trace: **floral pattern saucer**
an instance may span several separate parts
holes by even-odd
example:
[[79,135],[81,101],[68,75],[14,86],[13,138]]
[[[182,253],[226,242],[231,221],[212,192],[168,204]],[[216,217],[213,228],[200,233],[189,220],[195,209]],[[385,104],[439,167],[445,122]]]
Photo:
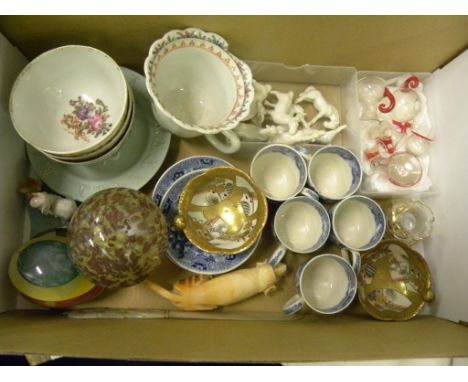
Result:
[[178,214],[178,209],[180,196],[184,188],[190,180],[197,176],[202,174],[204,170],[193,171],[179,178],[169,189],[164,196],[161,205],[162,212],[165,216],[168,223],[169,239],[169,248],[167,252],[169,259],[179,266],[189,271],[200,274],[209,275],[217,275],[231,271],[239,267],[247,261],[255,251],[260,239],[250,248],[236,255],[218,255],[205,252],[192,244],[187,238],[183,232],[176,229],[173,223],[174,219]]

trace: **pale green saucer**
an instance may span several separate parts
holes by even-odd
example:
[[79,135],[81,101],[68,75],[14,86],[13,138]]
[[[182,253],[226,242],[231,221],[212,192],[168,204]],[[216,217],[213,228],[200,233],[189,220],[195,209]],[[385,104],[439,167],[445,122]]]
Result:
[[33,168],[42,181],[57,193],[79,201],[83,201],[95,193],[104,189],[115,187],[123,187],[135,189],[140,189],[151,179],[161,166],[168,152],[171,137],[170,133],[159,126],[153,115],[151,108],[151,100],[146,89],[144,76],[122,67],[123,72],[128,83],[134,93],[136,104],[136,113],[129,137],[117,154],[103,162],[84,166],[61,164],[50,159],[27,144],[27,152]]

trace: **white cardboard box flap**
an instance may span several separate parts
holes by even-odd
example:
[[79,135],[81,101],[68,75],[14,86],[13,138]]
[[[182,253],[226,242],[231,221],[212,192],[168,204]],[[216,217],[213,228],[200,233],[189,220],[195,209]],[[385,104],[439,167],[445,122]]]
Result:
[[438,178],[440,194],[428,200],[434,211],[436,222],[434,232],[431,238],[425,242],[425,255],[432,271],[436,297],[431,309],[432,313],[439,317],[455,321],[468,321],[468,151],[468,51],[466,51],[441,69],[435,71],[425,83],[425,90],[428,100],[428,110],[438,133],[434,145],[434,173]]

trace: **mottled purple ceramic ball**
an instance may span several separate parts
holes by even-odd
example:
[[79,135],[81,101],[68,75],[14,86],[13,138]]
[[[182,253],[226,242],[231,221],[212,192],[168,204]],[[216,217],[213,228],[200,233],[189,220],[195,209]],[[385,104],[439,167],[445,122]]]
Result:
[[165,218],[161,211],[149,197],[139,191],[123,188],[114,188],[98,192],[89,198],[81,205],[72,218],[68,233],[69,244],[73,261],[78,271],[95,284],[108,289],[131,286],[144,280],[150,275],[159,263],[168,246],[168,234]]

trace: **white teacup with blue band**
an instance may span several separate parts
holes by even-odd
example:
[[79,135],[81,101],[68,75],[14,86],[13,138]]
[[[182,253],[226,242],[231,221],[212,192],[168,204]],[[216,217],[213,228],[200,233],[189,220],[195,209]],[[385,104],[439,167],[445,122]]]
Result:
[[278,265],[288,250],[297,253],[303,253],[308,254],[316,251],[322,247],[328,239],[331,228],[330,220],[326,210],[316,199],[304,196],[299,196],[290,199],[282,203],[275,215],[273,225],[273,232],[275,237],[279,243],[278,247],[270,258],[269,263],[273,266]]
[[359,252],[366,251],[376,246],[382,239],[385,233],[386,227],[386,221],[384,212],[378,204],[370,198],[360,195],[353,195],[337,203],[329,212],[332,225],[332,230],[331,237],[334,242],[350,252],[354,259],[355,269],[358,273],[360,261]]
[[294,314],[300,310],[306,305],[316,312],[323,314],[336,314],[346,309],[351,303],[356,295],[357,285],[357,277],[351,265],[344,259],[338,255],[330,254],[322,254],[314,257],[301,267],[299,269],[296,274],[296,286],[297,294],[288,300],[283,307],[283,312],[288,315]]
[[308,170],[308,183],[318,194],[323,199],[331,201],[341,200],[355,193],[360,187],[362,180],[362,167],[357,157],[349,150],[340,146],[325,146],[317,151],[311,156],[304,153],[303,147],[299,150],[309,159]]
[[262,190],[267,198],[274,201],[284,201],[293,197],[301,193],[312,197],[316,194],[311,190],[305,188],[307,180],[307,165],[302,155],[296,150],[288,145],[278,144],[273,144],[265,147],[258,151],[252,160],[250,170],[250,175],[255,182]]

